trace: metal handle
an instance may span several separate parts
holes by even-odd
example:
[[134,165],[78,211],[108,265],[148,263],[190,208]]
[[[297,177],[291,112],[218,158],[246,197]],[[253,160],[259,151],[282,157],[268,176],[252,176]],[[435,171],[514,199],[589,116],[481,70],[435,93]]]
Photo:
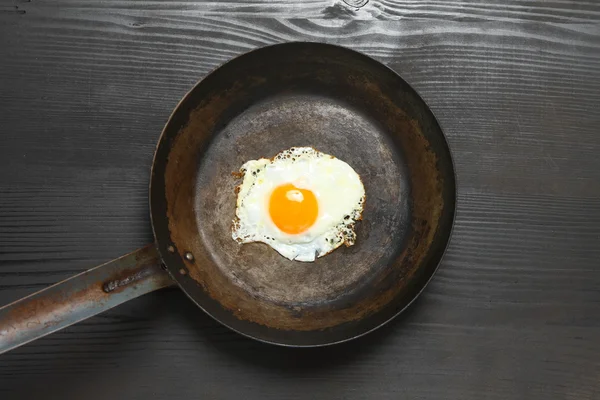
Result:
[[162,270],[160,258],[156,246],[153,244],[129,254],[89,270],[0,308],[0,354],[100,313],[139,296],[175,284],[166,271]]

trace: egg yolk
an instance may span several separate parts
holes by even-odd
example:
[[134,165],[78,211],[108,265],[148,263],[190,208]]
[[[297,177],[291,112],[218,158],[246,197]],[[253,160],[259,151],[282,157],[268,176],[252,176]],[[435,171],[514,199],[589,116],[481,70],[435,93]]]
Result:
[[269,213],[272,220],[277,227],[282,231],[289,234],[298,234],[303,232],[313,225],[317,218],[318,214],[318,205],[317,200],[313,192],[309,190],[297,188],[292,184],[285,184],[275,188],[271,195],[269,203]]

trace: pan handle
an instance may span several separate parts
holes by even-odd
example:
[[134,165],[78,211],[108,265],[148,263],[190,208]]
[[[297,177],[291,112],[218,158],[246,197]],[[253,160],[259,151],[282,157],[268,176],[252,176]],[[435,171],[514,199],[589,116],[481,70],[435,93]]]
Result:
[[0,308],[0,354],[112,308],[127,301],[152,291],[175,284],[168,274],[161,267],[161,260],[156,246],[152,244],[129,254],[89,270]]

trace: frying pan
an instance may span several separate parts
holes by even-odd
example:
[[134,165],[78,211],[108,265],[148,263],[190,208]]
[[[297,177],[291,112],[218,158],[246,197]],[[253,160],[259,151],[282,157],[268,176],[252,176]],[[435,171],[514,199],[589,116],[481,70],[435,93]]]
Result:
[[[363,54],[341,47],[315,43],[285,43],[255,50],[229,61],[198,83],[179,103],[167,123],[158,142],[151,171],[150,213],[156,243],[80,274],[0,309],[0,353],[65,327],[141,295],[167,286],[176,285],[197,305],[216,320],[243,335],[269,343],[290,346],[319,346],[341,342],[363,335],[393,318],[413,301],[434,274],[450,238],[455,210],[455,176],[449,148],[441,129],[430,109],[414,90],[392,70]],[[232,220],[235,213],[235,188],[240,182],[233,174],[248,160],[272,156],[284,149],[308,145],[348,162],[362,178],[367,196],[362,220],[356,225],[357,241],[353,247],[340,248],[310,264],[287,260],[263,243],[237,244],[231,237]]]

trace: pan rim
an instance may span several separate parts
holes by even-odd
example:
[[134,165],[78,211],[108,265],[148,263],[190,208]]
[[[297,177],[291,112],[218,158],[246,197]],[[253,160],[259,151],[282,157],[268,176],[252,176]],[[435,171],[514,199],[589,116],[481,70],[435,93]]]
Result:
[[[284,347],[299,348],[322,347],[338,344],[356,339],[374,331],[389,323],[411,306],[429,284],[437,272],[450,245],[456,220],[458,196],[456,168],[452,150],[446,134],[432,109],[418,91],[397,72],[389,66],[373,57],[359,51],[340,45],[311,41],[292,41],[278,43],[255,48],[240,54],[215,67],[193,85],[177,103],[166,122],[157,141],[150,171],[149,194],[149,209],[151,225],[156,246],[169,274],[189,299],[205,313],[220,324],[245,337],[264,343]],[[448,174],[452,181],[451,199],[453,204],[448,210],[449,224],[447,236],[440,252],[439,258],[431,268],[429,275],[406,303],[400,308],[391,313],[386,319],[370,328],[353,335],[338,340],[326,341],[320,343],[298,344],[266,339],[243,331],[234,327],[214,315],[201,304],[184,288],[176,275],[165,260],[165,247],[169,243],[162,243],[156,228],[155,216],[153,210],[153,200],[152,189],[155,175],[159,149],[164,142],[167,129],[180,107],[205,80],[215,72],[241,57],[251,53],[271,48],[291,45],[314,45],[333,48],[346,52],[350,52],[375,62],[406,84],[422,102],[433,118],[435,125],[440,132],[444,150],[447,154],[451,170]],[[162,241],[167,240],[163,236]]]

